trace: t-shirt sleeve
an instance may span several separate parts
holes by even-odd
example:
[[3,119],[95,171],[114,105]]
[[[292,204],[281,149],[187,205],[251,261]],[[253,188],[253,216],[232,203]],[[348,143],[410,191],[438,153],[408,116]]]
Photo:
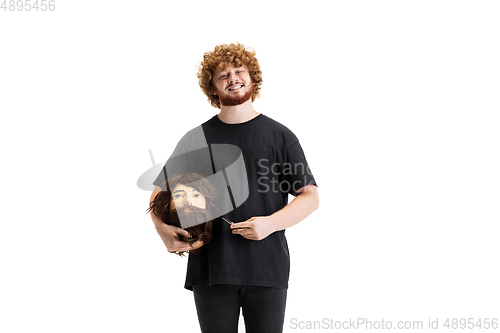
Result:
[[299,141],[292,144],[286,149],[285,158],[285,162],[283,169],[284,180],[289,184],[290,184],[288,193],[295,196],[296,191],[305,186],[310,185],[318,186],[316,182],[307,162],[305,155]]

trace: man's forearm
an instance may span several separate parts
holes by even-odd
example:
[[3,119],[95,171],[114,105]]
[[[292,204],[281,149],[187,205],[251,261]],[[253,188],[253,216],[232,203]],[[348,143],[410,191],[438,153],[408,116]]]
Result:
[[287,205],[282,209],[275,213],[269,216],[271,219],[272,227],[274,231],[283,230],[296,224],[303,220],[319,207],[319,196],[317,188],[315,185],[309,185],[299,189],[300,193]]
[[[150,211],[151,218],[155,226],[155,227],[159,224],[164,222],[159,217],[155,215],[153,211]],[[161,188],[158,186],[157,185],[151,195],[149,205],[151,205],[151,203],[161,191]]]
[[150,214],[152,220],[154,225],[155,225],[155,228],[157,225],[161,225],[163,222],[164,224],[163,220],[156,215],[151,211]]
[[[178,235],[182,235],[186,237],[190,237],[189,232],[185,230],[175,226],[168,225],[159,217],[155,215],[153,211],[150,211],[151,218],[154,224],[156,230],[166,247],[169,252],[182,251],[188,251],[191,247],[189,243],[178,240]],[[157,194],[161,191],[161,188],[157,186],[153,192],[150,199],[150,204],[155,199]]]

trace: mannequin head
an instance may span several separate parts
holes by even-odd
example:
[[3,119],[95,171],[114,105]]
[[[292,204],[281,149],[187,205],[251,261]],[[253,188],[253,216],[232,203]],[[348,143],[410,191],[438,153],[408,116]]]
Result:
[[[197,242],[189,251],[191,253],[197,253],[202,245],[206,244],[210,241],[212,234],[212,230],[213,216],[216,216],[217,208],[215,204],[217,197],[216,191],[212,184],[206,179],[200,175],[195,173],[190,173],[170,177],[162,186],[162,191],[158,193],[154,200],[150,204],[148,211],[152,211],[155,215],[161,218],[166,224],[176,226],[181,228],[180,220],[185,221],[189,221],[189,224],[194,226],[184,229],[190,233],[191,237],[189,238],[179,235],[179,239],[192,245]],[[183,252],[178,253],[182,256]]]

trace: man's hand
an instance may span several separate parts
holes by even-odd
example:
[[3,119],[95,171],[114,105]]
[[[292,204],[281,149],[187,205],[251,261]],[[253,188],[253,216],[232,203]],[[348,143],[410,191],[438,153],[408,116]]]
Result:
[[[168,225],[152,212],[150,212],[151,217],[156,230],[167,248],[168,251],[173,253],[177,252],[186,251],[190,249],[189,243],[180,241],[178,237],[179,234],[190,238],[190,234],[186,230],[173,226]],[[161,192],[161,187],[156,186],[150,198],[150,203],[155,199],[157,194]]]
[[175,252],[188,251],[191,247],[189,243],[180,241],[178,237],[179,234],[190,238],[190,234],[186,230],[179,228],[175,226],[168,225],[164,223],[155,223],[155,227],[159,235],[167,248],[168,251],[173,253]]
[[261,216],[259,217],[253,217],[243,222],[235,223],[231,224],[230,228],[232,229],[233,234],[239,234],[247,239],[254,240],[261,240],[265,238],[275,231],[271,222],[272,218],[271,216]]
[[[315,185],[307,185],[296,191],[296,197],[287,205],[279,211],[269,216],[253,217],[243,222],[230,224],[233,234],[240,234],[247,239],[256,240],[262,240],[274,232],[279,230],[283,230],[300,222],[318,208],[319,204],[319,195]],[[237,228],[245,228],[243,229],[235,229]]]

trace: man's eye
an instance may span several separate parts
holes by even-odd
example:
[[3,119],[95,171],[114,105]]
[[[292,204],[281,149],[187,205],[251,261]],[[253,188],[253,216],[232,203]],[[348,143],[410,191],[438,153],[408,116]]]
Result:
[[194,197],[197,198],[201,197],[201,194],[195,194]]
[[176,194],[172,197],[175,199],[179,199],[182,198],[182,195],[180,194]]

